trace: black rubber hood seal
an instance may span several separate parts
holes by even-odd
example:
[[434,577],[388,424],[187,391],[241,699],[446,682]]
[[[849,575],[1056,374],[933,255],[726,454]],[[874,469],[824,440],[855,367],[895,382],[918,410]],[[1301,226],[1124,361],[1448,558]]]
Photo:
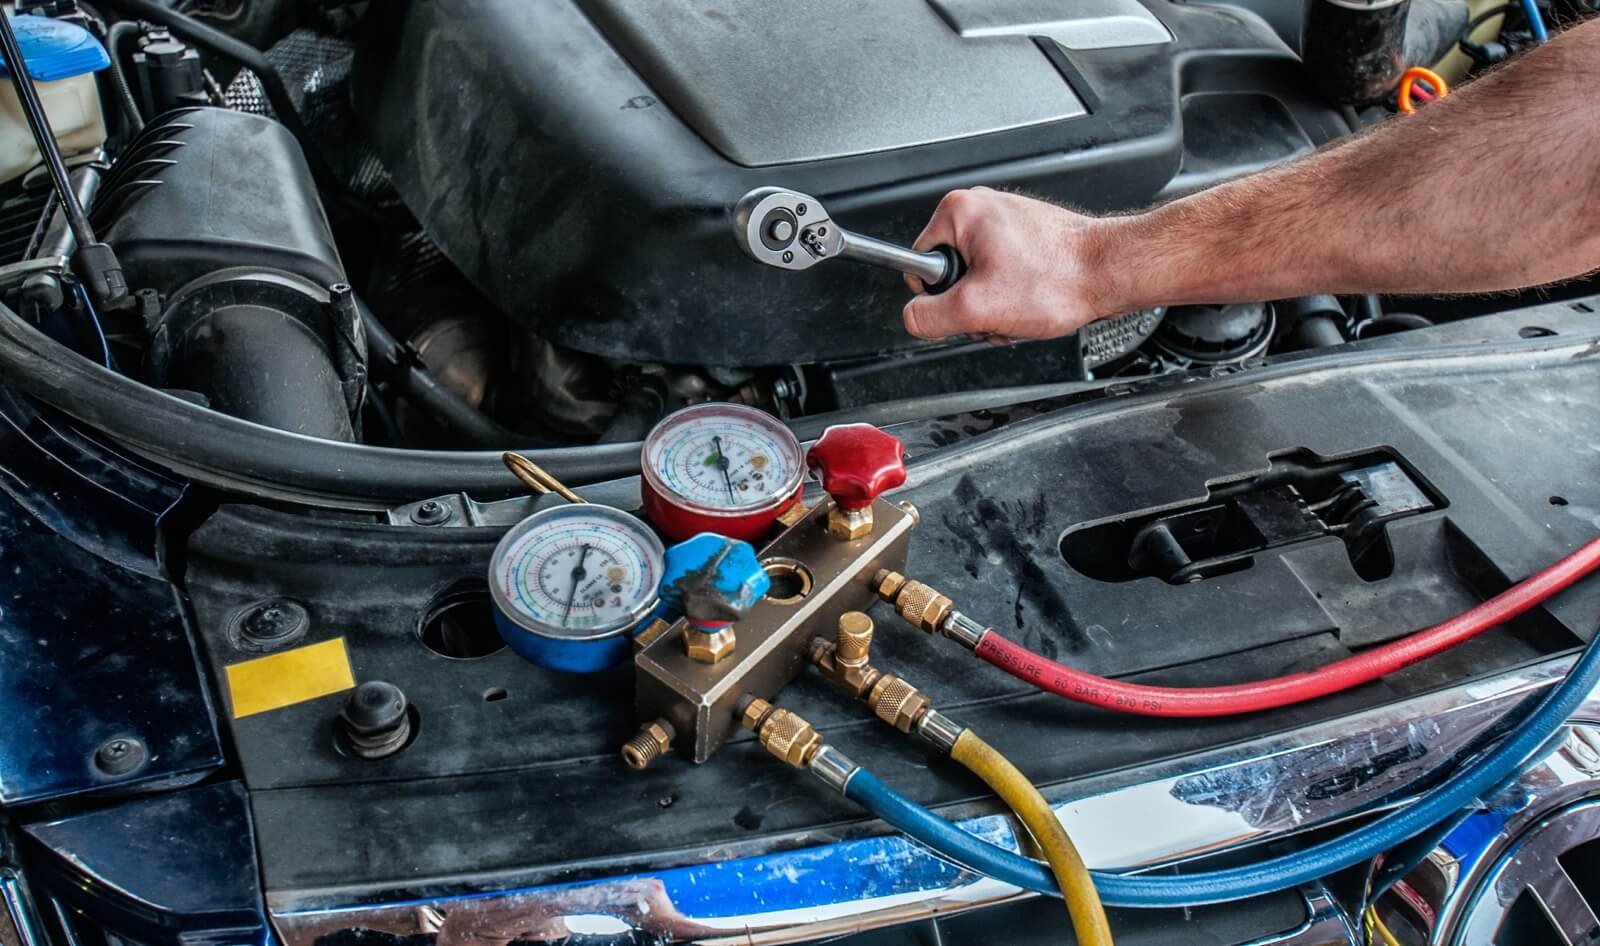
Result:
[[[503,466],[500,450],[448,451],[387,448],[313,438],[228,416],[145,385],[88,360],[38,331],[6,306],[0,304],[0,379],[98,431],[142,456],[205,485],[260,498],[334,508],[374,510],[458,491],[487,500],[521,493],[526,488]],[[868,408],[806,417],[789,424],[802,440],[814,438],[829,424],[859,421],[885,425],[999,407],[1105,387],[1103,382],[1069,382],[1057,384],[1006,388],[885,403]],[[641,444],[636,442],[519,450],[561,480],[578,485],[638,474]]]

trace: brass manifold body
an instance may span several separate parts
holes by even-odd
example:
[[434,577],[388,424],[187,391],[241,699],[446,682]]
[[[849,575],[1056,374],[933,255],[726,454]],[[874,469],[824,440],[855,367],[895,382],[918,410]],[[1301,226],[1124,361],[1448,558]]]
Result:
[[736,623],[738,641],[721,650],[702,646],[684,621],[651,623],[634,639],[635,711],[643,726],[621,753],[627,765],[641,769],[673,750],[698,763],[706,761],[743,722],[740,708],[748,696],[771,700],[808,665],[812,638],[846,615],[839,645],[840,666],[871,684],[867,660],[872,624],[861,611],[871,606],[879,594],[872,577],[882,568],[905,568],[910,538],[918,518],[914,505],[874,499],[870,531],[847,539],[828,531],[825,520],[831,505],[814,505],[763,549],[759,557],[770,574],[779,567],[800,578],[802,591],[788,598],[768,596],[754,602]]

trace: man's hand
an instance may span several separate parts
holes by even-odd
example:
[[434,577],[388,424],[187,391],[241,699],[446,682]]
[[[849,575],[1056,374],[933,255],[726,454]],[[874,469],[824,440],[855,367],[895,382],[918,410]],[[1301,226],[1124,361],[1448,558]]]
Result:
[[[1600,71],[1600,19],[1584,22],[1411,115],[1402,115],[1302,159],[1209,188],[1139,214],[1093,218],[1020,196],[979,188],[947,194],[915,245],[920,250],[947,243],[959,250],[970,269],[950,290],[939,296],[918,295],[903,310],[906,329],[925,339],[967,334],[1006,338],[1042,338],[1066,334],[1096,319],[1163,306],[1275,300],[1317,293],[1451,294],[1507,291],[1569,279],[1600,269],[1600,122],[1592,88]],[[1428,174],[1396,173],[1414,163],[1426,155]]]
[[[908,332],[921,338],[936,339],[958,334],[972,334],[1003,338],[1049,338],[1066,334],[1093,320],[1117,314],[1104,265],[1104,235],[1101,221],[1034,199],[981,187],[946,194],[914,246],[921,251],[943,244],[954,246],[969,266],[966,273],[948,292],[935,296],[919,294],[906,305],[903,315]],[[908,275],[907,282],[918,293],[924,288],[919,279]]]

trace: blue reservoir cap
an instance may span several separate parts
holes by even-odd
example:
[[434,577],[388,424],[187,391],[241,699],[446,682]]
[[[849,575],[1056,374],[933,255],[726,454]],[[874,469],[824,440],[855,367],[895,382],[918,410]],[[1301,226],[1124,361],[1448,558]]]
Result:
[[[109,66],[110,60],[107,51],[86,28],[70,22],[33,15],[22,15],[11,18],[19,45],[31,76],[37,81],[54,81],[101,70]],[[0,56],[0,77],[9,80],[12,76],[8,65]]]

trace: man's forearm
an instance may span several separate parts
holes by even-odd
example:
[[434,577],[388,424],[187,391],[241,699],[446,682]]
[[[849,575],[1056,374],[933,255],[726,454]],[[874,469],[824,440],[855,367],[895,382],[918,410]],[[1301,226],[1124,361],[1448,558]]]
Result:
[[1600,23],[1589,23],[1452,95],[1304,160],[1172,202],[1147,213],[1102,220],[1095,257],[1105,266],[1108,302],[1119,312],[1170,304],[1274,299],[1319,292],[1452,293],[1498,291],[1560,281],[1600,267],[1600,66]]

